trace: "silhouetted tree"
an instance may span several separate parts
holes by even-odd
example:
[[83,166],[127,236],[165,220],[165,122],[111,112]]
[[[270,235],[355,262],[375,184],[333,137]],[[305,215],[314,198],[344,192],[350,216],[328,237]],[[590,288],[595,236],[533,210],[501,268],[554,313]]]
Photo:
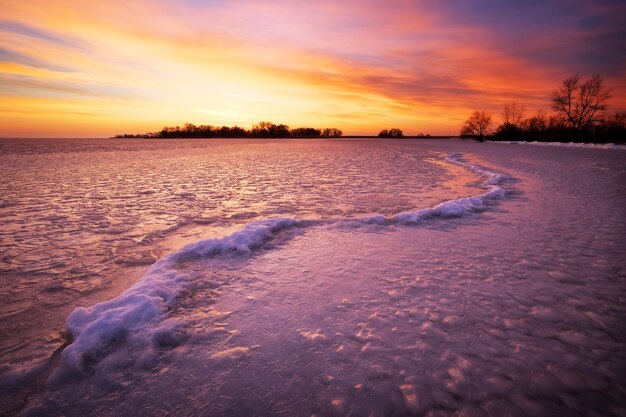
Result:
[[320,129],[310,128],[306,128],[302,127],[300,128],[292,129],[289,134],[293,137],[317,137],[321,136],[321,131]]
[[288,126],[283,124],[279,124],[281,125],[273,125],[271,129],[270,130],[270,136],[273,137],[289,137],[290,135],[290,131]]
[[523,104],[519,104],[515,102],[505,104],[502,114],[504,122],[504,124],[515,126],[519,126],[524,118],[525,108]]
[[490,130],[492,115],[484,111],[475,111],[470,117],[469,119],[465,121],[460,133],[461,137],[472,137],[480,141],[483,141]]
[[495,140],[523,140],[525,132],[521,125],[515,125],[507,123],[504,123],[498,127],[493,135]]
[[261,121],[262,122],[256,123],[258,124],[253,125],[250,131],[250,134],[255,137],[268,137],[270,134],[270,129],[274,126],[276,125],[272,124],[274,123]]
[[589,129],[595,122],[599,121],[599,113],[607,109],[606,102],[611,96],[611,89],[607,88],[603,86],[603,78],[598,73],[582,83],[578,74],[577,74],[564,80],[561,87],[552,93],[552,108],[560,115],[573,130],[578,131]]
[[238,126],[234,126],[230,128],[230,130],[229,137],[238,138],[248,136],[248,131],[247,131],[243,128]]
[[606,126],[610,129],[619,130],[626,130],[626,112],[617,112],[613,115],[608,117],[605,122]]
[[522,122],[522,126],[525,131],[535,133],[541,132],[546,130],[548,126],[548,120],[546,112],[542,108],[535,113],[535,115],[527,119]]
[[253,126],[249,134],[254,137],[286,137],[290,136],[289,127],[283,124],[277,125],[273,123],[269,122],[260,122]]
[[390,137],[402,137],[404,136],[402,130],[401,130],[397,128],[393,128],[389,130],[389,133]]
[[500,140],[547,141],[570,142],[593,142],[597,143],[620,142],[626,142],[626,113],[616,113],[608,117],[602,113],[607,107],[606,103],[610,97],[610,89],[605,87],[601,76],[597,75],[583,82],[577,74],[563,81],[562,86],[552,94],[552,107],[557,113],[550,116],[543,110],[539,110],[532,116],[522,120],[523,106],[506,105],[503,112],[504,123],[498,127],[491,140]]
[[379,132],[378,137],[403,137],[403,131],[397,128],[393,128],[389,130],[383,130]]
[[343,133],[340,129],[334,128],[325,128],[324,130],[323,128],[321,135],[325,137],[339,137],[343,135]]
[[548,116],[545,111],[539,110],[536,114],[522,121],[518,127],[504,123],[498,127],[495,133],[490,139],[495,140],[551,141],[568,142],[592,142],[601,143],[626,141],[626,113],[619,113],[600,119],[595,123],[582,131],[574,130],[564,118],[558,115]]

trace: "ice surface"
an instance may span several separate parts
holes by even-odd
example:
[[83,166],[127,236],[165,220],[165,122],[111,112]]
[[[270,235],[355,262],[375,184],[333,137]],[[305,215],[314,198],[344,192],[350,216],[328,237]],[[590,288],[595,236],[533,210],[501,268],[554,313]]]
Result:
[[[72,312],[66,321],[66,330],[72,342],[62,353],[60,366],[50,378],[54,383],[68,374],[89,371],[122,341],[132,345],[135,355],[143,350],[152,348],[155,336],[155,328],[159,329],[156,334],[162,336],[160,323],[166,316],[167,309],[176,305],[176,299],[184,288],[190,284],[195,276],[180,271],[182,263],[236,254],[246,254],[258,249],[280,232],[293,227],[361,221],[368,224],[381,216],[376,216],[359,219],[331,219],[297,220],[289,218],[268,219],[251,222],[242,229],[226,237],[195,242],[156,262],[139,282],[117,297],[89,308],[80,307]],[[487,202],[506,194],[506,190],[497,185],[506,179],[506,175],[489,171],[463,161],[461,154],[445,158],[451,162],[461,165],[478,173],[483,177],[483,187],[489,190],[482,194],[444,202],[433,207],[396,215],[381,224],[415,224],[428,219],[457,217],[485,210]],[[306,336],[314,340],[320,335]]]
[[[310,218],[356,217],[380,213],[386,215],[432,205],[447,199],[470,194],[475,189],[458,180],[463,173],[437,163],[439,152],[424,147],[416,148],[407,142],[390,141],[383,147],[370,140],[179,140],[3,140],[0,145],[0,278],[9,284],[0,296],[0,386],[20,384],[44,376],[53,360],[53,355],[65,342],[60,333],[69,314],[75,307],[93,305],[117,296],[144,275],[151,264],[188,243],[207,238],[228,236],[251,221],[281,217]],[[0,411],[4,402],[0,392]]]
[[[209,416],[260,415],[589,416],[621,416],[626,408],[626,387],[622,377],[625,366],[626,300],[624,247],[626,232],[626,164],[621,151],[571,148],[515,147],[492,144],[426,141],[408,144],[415,147],[426,146],[442,155],[452,155],[452,161],[434,158],[473,173],[463,181],[475,182],[474,197],[454,196],[458,208],[419,218],[411,207],[398,210],[419,220],[408,225],[392,212],[315,220],[309,223],[287,218],[255,223],[224,238],[201,241],[158,261],[139,282],[118,298],[75,312],[67,320],[75,339],[44,391],[29,398],[20,415],[202,415]],[[113,323],[112,332],[100,325],[100,318]],[[442,205],[435,200],[428,211]]]

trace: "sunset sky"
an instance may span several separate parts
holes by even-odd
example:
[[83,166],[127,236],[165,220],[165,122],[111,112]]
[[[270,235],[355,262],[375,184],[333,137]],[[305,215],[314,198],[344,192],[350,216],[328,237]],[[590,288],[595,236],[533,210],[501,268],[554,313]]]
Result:
[[609,111],[626,111],[626,2],[565,0],[543,1],[466,0],[454,1],[356,0],[331,1],[263,0],[136,0],[132,1],[74,0],[0,0],[0,137],[104,137],[119,133],[139,133],[185,123],[250,126],[259,121],[281,122],[290,126],[339,127],[347,134],[375,134],[382,128],[400,127],[406,133],[457,134],[464,119],[475,109],[492,111],[498,120],[503,103],[514,101],[525,104],[529,111],[550,108],[549,96],[563,78],[579,72],[584,78],[594,73],[603,73],[607,85],[613,88]]

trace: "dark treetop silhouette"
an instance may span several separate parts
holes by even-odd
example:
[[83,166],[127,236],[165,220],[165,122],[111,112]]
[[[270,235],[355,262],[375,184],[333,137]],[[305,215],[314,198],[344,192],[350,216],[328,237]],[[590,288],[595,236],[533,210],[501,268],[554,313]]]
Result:
[[117,138],[247,138],[245,137],[260,138],[305,137],[340,137],[344,134],[340,129],[334,128],[329,128],[319,129],[307,127],[303,127],[292,129],[283,124],[276,125],[270,122],[260,122],[248,130],[238,126],[228,127],[226,126],[218,127],[210,125],[203,125],[197,126],[193,124],[187,123],[182,127],[164,127],[161,131],[142,134],[124,134],[114,136]]
[[402,137],[404,136],[402,130],[401,130],[397,128],[393,128],[389,130],[382,130],[378,135],[378,137],[388,137],[395,138]]
[[463,137],[470,136],[475,138],[480,141],[483,141],[490,130],[491,121],[492,115],[484,111],[475,111],[470,117],[464,124],[461,131],[461,136]]

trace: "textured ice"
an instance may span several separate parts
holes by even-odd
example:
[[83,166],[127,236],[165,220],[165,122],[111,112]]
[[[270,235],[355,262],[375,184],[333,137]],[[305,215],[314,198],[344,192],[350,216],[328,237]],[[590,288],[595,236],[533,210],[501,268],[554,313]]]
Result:
[[[174,307],[181,292],[195,277],[191,274],[182,272],[181,263],[236,254],[246,254],[260,248],[280,232],[298,226],[361,221],[367,224],[372,223],[372,216],[361,219],[330,219],[300,220],[281,218],[255,221],[226,237],[195,242],[156,262],[139,282],[117,297],[89,308],[80,307],[72,312],[66,322],[66,330],[72,342],[62,353],[59,367],[51,377],[54,382],[65,375],[90,370],[122,341],[133,345],[134,354],[153,347],[155,337],[164,337],[159,322],[166,317],[167,310]],[[475,171],[483,177],[483,185],[488,191],[479,195],[444,202],[433,207],[392,216],[385,223],[415,224],[427,219],[457,217],[485,210],[487,202],[505,195],[506,191],[498,185],[506,179],[506,175],[489,171],[462,161],[462,155],[454,155],[445,159]],[[313,340],[326,337],[316,332],[304,332],[304,336]],[[223,353],[217,353],[215,357],[231,356]],[[234,353],[241,352],[238,347]]]
[[[473,187],[454,183],[462,173],[429,161],[440,161],[439,152],[424,147],[407,153],[407,142],[387,142],[383,148],[373,141],[361,140],[306,141],[298,140],[183,140],[179,141],[123,140],[3,140],[0,145],[0,274],[3,282],[11,282],[0,294],[0,384],[15,385],[38,377],[54,359],[54,352],[63,346],[64,338],[59,334],[68,315],[75,307],[93,305],[117,296],[144,275],[151,264],[188,243],[203,239],[230,235],[251,221],[282,217],[309,218],[340,218],[364,216],[379,213],[386,215],[432,205],[447,199],[472,193]],[[0,392],[0,410],[4,403]]]
[[[67,320],[75,339],[65,350],[71,353],[42,391],[29,397],[19,414],[27,415],[194,415],[217,416],[246,415],[284,415],[563,416],[621,416],[626,409],[626,388],[622,376],[625,368],[626,300],[624,251],[626,231],[626,163],[620,151],[570,148],[518,147],[474,143],[425,141],[402,142],[405,150],[426,146],[442,155],[452,155],[451,161],[432,155],[446,170],[461,169],[473,185],[472,195],[455,195],[452,210],[428,211],[449,203],[434,199],[429,209],[396,207],[396,212],[343,216],[318,216],[310,222],[288,218],[256,222],[217,238],[195,243],[158,261],[136,285],[117,298],[75,312]],[[119,334],[108,334],[96,325],[101,318],[119,315]],[[134,291],[154,297],[140,310],[132,310],[137,303],[130,297]],[[399,220],[402,214],[417,219],[408,223]]]
[[92,367],[105,356],[110,349],[120,342],[129,343],[135,347],[135,352],[150,346],[150,344],[177,343],[170,333],[179,329],[175,326],[162,327],[160,322],[164,319],[168,310],[176,305],[176,298],[193,277],[181,271],[180,264],[186,261],[236,253],[247,253],[262,246],[265,241],[272,239],[277,232],[300,224],[292,219],[280,218],[249,223],[243,229],[223,238],[204,240],[190,244],[178,251],[156,262],[139,282],[113,299],[88,308],[80,307],[72,312],[66,322],[66,330],[72,342],[62,353],[59,369],[52,375],[52,379],[56,380],[67,374],[84,371]]

